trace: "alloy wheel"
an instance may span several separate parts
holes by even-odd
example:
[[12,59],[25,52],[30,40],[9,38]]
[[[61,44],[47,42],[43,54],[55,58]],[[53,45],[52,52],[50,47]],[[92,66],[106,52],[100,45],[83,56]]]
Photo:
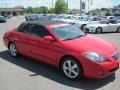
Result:
[[65,75],[69,78],[73,79],[77,77],[78,77],[79,73],[79,67],[77,63],[75,61],[71,60],[66,60],[63,64],[63,70]]
[[96,33],[99,34],[102,32],[102,28],[98,27],[96,30]]
[[17,56],[17,50],[15,44],[11,43],[9,47],[9,50],[12,56],[15,57]]

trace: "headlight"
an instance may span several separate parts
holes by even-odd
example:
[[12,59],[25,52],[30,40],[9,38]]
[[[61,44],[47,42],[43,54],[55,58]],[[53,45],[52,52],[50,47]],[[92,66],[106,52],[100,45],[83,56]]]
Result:
[[87,58],[95,62],[106,62],[108,60],[106,58],[101,55],[98,54],[93,52],[83,52],[82,54]]

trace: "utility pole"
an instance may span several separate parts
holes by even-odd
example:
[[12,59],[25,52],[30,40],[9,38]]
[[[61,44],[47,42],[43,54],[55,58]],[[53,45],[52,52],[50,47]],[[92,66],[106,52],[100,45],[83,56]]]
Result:
[[82,13],[82,0],[80,0],[80,16]]

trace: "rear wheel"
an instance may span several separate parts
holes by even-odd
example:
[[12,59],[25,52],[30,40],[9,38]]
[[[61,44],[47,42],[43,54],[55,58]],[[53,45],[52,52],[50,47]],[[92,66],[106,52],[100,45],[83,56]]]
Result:
[[103,28],[99,27],[97,28],[95,33],[98,34],[102,33],[102,29]]
[[15,44],[14,43],[10,43],[9,46],[9,50],[10,54],[14,57],[17,57],[18,56],[18,52]]
[[118,33],[120,33],[120,27],[118,27],[117,30]]
[[76,80],[82,77],[82,68],[78,61],[79,60],[74,59],[76,58],[71,57],[67,57],[63,59],[61,66],[62,71],[67,78],[74,80]]

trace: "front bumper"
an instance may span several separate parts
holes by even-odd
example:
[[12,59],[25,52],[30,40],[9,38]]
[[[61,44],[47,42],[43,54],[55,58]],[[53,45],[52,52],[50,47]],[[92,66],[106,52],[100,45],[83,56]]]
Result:
[[81,63],[83,68],[83,75],[86,77],[90,78],[99,79],[104,78],[115,73],[116,70],[120,68],[119,67],[120,58],[116,60],[112,58],[113,57],[107,58],[111,61],[101,63],[97,63],[90,60],[84,57],[83,60],[85,60]]
[[119,67],[120,58],[119,60],[111,62],[99,63],[94,64],[90,65],[87,66],[84,70],[85,70],[84,75],[87,77],[94,78],[98,79],[107,77],[108,76],[114,74],[112,73],[116,73],[115,72]]
[[86,28],[88,27],[85,28],[86,32],[93,33],[97,32],[96,31],[96,29],[94,28]]

